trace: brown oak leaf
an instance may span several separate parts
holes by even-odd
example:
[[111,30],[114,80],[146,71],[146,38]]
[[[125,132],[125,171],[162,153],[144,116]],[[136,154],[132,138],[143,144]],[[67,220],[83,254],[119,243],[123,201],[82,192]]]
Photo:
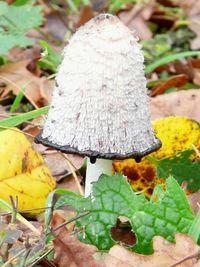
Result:
[[154,237],[153,242],[154,250],[154,254],[150,255],[143,255],[132,252],[118,245],[116,245],[110,249],[109,253],[106,257],[105,262],[107,267],[139,267],[137,266],[144,267],[176,267],[174,266],[183,267],[192,267],[196,266],[197,261],[197,257],[200,253],[200,247],[193,241],[191,237],[183,234],[177,233],[175,236],[176,244],[171,243],[162,237]]

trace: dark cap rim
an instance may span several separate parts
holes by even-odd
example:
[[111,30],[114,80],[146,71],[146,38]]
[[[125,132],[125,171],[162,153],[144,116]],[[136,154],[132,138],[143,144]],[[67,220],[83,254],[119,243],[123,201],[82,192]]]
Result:
[[52,147],[64,153],[69,154],[77,154],[81,156],[86,156],[90,158],[97,158],[115,160],[113,159],[120,160],[131,158],[133,158],[137,161],[138,161],[143,157],[157,150],[161,147],[161,143],[159,139],[156,138],[157,142],[158,143],[154,143],[151,147],[146,150],[142,152],[134,151],[131,153],[124,154],[116,153],[101,153],[97,151],[88,150],[82,151],[80,151],[76,148],[69,146],[61,146],[57,144],[53,143],[46,138],[43,138],[41,134],[40,134],[36,136],[34,141],[37,143],[42,144],[49,147]]

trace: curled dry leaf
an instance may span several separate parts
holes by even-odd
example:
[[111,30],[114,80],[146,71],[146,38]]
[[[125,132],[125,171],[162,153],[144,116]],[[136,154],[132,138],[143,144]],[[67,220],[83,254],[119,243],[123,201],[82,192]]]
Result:
[[[96,261],[93,256],[97,251],[97,248],[94,246],[85,244],[81,242],[64,226],[55,232],[56,237],[53,242],[54,244],[55,253],[55,257],[54,262],[60,267],[105,267],[105,265]],[[63,218],[59,219],[59,215],[57,214],[58,215],[54,215],[53,222],[54,229],[57,225],[55,224],[60,224],[64,222]],[[55,222],[56,219],[56,223]]]
[[110,249],[109,253],[106,257],[105,262],[107,267],[139,267],[137,266],[144,267],[171,267],[175,266],[184,267],[193,267],[197,262],[196,258],[200,253],[200,247],[193,241],[191,237],[183,234],[178,233],[175,235],[176,243],[177,244],[173,244],[169,242],[162,237],[154,237],[153,242],[154,250],[154,254],[150,255],[143,255],[128,251],[128,250],[118,245],[116,245]]
[[183,90],[176,92],[175,92],[168,94],[156,96],[156,97],[151,99],[151,111],[152,119],[155,119],[170,116],[186,116],[190,118],[199,122],[200,122],[200,104],[199,106],[200,100],[200,90],[198,89],[192,89],[194,90],[189,90],[185,91]]
[[163,82],[154,88],[151,92],[151,96],[155,96],[161,94],[162,94],[168,89],[172,87],[181,87],[186,84],[189,80],[189,77],[185,74],[180,74],[178,75],[172,76],[164,82]]

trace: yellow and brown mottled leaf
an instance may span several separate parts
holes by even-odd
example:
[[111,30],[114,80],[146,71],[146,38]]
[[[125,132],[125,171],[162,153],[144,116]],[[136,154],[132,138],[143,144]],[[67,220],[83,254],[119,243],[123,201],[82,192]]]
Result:
[[[196,122],[188,118],[184,117],[168,117],[153,121],[153,125],[155,133],[162,143],[162,147],[157,151],[149,155],[157,159],[161,159],[174,156],[179,152],[188,149],[192,149],[192,143],[200,150],[200,125]],[[143,158],[140,163],[136,163],[134,159],[129,159],[122,161],[113,161],[113,172],[120,172],[127,176],[134,190],[139,191],[143,190],[145,195],[150,197],[152,192],[155,185],[162,182],[162,180],[156,178],[156,168],[153,163],[148,160],[147,158]],[[194,152],[193,159],[197,156]]]
[[14,197],[18,196],[18,210],[26,210],[38,208],[45,207],[46,198],[50,191],[54,189],[55,185],[55,181],[50,172],[41,155],[35,151],[32,147],[30,143],[22,132],[16,129],[11,129],[0,132],[0,198],[10,203],[10,196]]

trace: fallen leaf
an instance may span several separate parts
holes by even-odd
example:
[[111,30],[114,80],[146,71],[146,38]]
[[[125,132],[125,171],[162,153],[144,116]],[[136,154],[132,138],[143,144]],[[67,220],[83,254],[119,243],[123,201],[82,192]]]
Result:
[[[67,159],[65,159],[59,152],[53,151],[57,153],[53,153],[47,154],[45,156],[45,160],[51,170],[53,175],[56,176],[66,176],[71,174],[72,172],[69,166]],[[77,155],[68,155],[68,157],[70,161],[73,165],[72,167],[75,171],[79,169],[80,169],[83,164],[84,160],[83,158]]]
[[[66,177],[59,181],[58,182],[59,188],[61,188],[66,189],[79,194],[81,193],[75,181],[75,179],[73,175],[70,175]],[[79,183],[81,183],[82,179],[81,177],[77,176],[78,178]]]
[[[0,198],[10,203],[10,196],[14,196],[12,197],[18,196],[18,205],[17,207],[19,211],[41,208],[45,207],[46,198],[49,193],[55,188],[55,181],[50,172],[41,155],[34,150],[29,142],[26,138],[24,134],[16,128],[12,129],[6,130],[0,132]],[[44,210],[36,210],[29,213],[40,212]]]
[[172,87],[176,87],[177,88],[181,87],[186,84],[189,80],[189,77],[185,74],[179,74],[181,75],[177,75],[169,77],[168,79],[157,86],[151,91],[151,96],[155,96],[161,94],[162,94],[168,89]]
[[45,78],[41,79],[34,75],[29,71],[28,72],[27,65],[28,65],[30,61],[28,60],[23,60],[25,61],[20,61],[16,63],[11,63],[4,65],[0,67],[0,82],[2,82],[6,85],[4,89],[3,90],[2,97],[6,95],[10,92],[12,92],[16,95],[17,94],[21,91],[23,87],[26,87],[24,95],[34,107],[38,107],[45,106],[43,105],[49,103],[50,99],[51,90],[53,91],[52,81],[45,81]]
[[183,8],[187,15],[187,18],[189,22],[189,27],[192,31],[196,33],[196,37],[192,40],[190,41],[192,50],[195,50],[200,48],[200,26],[199,22],[200,16],[200,2],[195,0],[189,0],[191,1],[183,0],[176,0],[176,2],[179,6]]
[[[105,265],[96,261],[93,257],[93,253],[97,252],[97,248],[96,247],[92,245],[88,245],[81,242],[65,227],[63,227],[53,233],[57,235],[53,242],[55,251],[55,254],[54,263],[61,267],[105,267]],[[53,224],[54,228],[65,221],[62,218],[59,220],[58,216],[52,218],[55,220],[56,218],[57,222],[56,223],[53,221]]]
[[157,96],[151,99],[151,112],[152,120],[159,118],[171,116],[186,116],[190,118],[199,122],[200,122],[200,104],[199,106],[200,100],[200,90],[198,89],[192,89],[190,90],[183,90],[176,92],[171,93]]
[[[156,160],[161,160],[165,161],[167,157],[169,161],[173,157],[178,153],[185,150],[191,149],[191,145],[194,144],[199,150],[200,146],[200,131],[199,124],[187,118],[183,117],[169,117],[165,118],[161,118],[153,121],[153,127],[157,137],[161,140],[162,146],[159,150],[150,154],[155,160],[154,163],[149,160],[147,156],[143,158],[140,163],[136,163],[134,159],[129,159],[118,161],[113,161],[113,171],[121,173],[128,177],[130,183],[133,189],[137,191],[142,191],[146,196],[150,197],[156,184],[164,182],[163,180],[157,179],[158,175],[157,176],[158,169],[156,172]],[[192,177],[188,177],[187,182],[192,182],[193,186],[199,184],[192,181]],[[189,163],[190,167],[193,166],[189,155],[186,161]],[[167,162],[165,166],[166,170],[171,171],[172,168],[169,168],[169,162]],[[196,153],[193,153],[192,158],[193,159],[197,157]],[[189,168],[188,163],[184,168]],[[165,179],[167,175],[165,176],[159,176]],[[199,165],[195,163],[195,166]],[[178,172],[176,176],[179,176]],[[193,172],[193,178],[195,175]],[[179,168],[178,166],[175,170]],[[198,168],[196,171],[198,172]]]
[[65,39],[65,35],[68,27],[67,24],[67,16],[66,12],[59,12],[51,9],[51,12],[47,12],[50,14],[47,14],[46,18],[46,22],[44,26],[43,31],[47,33],[46,34],[51,36],[57,40],[61,41],[62,43],[66,41]]
[[[84,158],[78,155],[72,154],[68,154],[64,157],[61,152],[59,152],[55,150],[49,149],[46,147],[40,144],[35,144],[34,142],[33,147],[40,153],[44,155],[45,161],[49,167],[53,176],[59,181],[64,177],[72,174],[72,168],[75,172],[76,171],[80,169],[84,163]],[[30,131],[27,131],[28,127],[27,129],[26,127],[26,133]],[[70,169],[69,163],[71,163],[71,167]],[[36,133],[38,129],[35,129]],[[34,127],[33,130],[34,131]]]
[[188,199],[191,207],[194,213],[197,214],[198,211],[200,207],[200,190],[196,192],[187,196]]
[[135,4],[132,9],[127,11],[123,11],[119,13],[119,17],[122,22],[132,30],[134,30],[139,38],[142,39],[149,39],[152,37],[152,33],[148,26],[148,21],[152,14],[154,10],[155,6],[155,0],[151,0],[144,4]]
[[80,12],[79,19],[76,25],[76,27],[79,27],[84,24],[95,16],[95,15],[91,7],[92,6],[87,5],[87,6],[84,5],[81,10]]
[[200,247],[193,241],[191,237],[183,234],[179,233],[175,234],[176,244],[172,244],[162,237],[154,237],[153,241],[154,253],[147,256],[128,251],[128,250],[118,245],[116,245],[110,249],[109,254],[106,256],[105,261],[107,267],[139,267],[137,266],[144,267],[171,267],[175,266],[184,267],[194,267],[194,264],[197,263],[197,257],[200,253]]

